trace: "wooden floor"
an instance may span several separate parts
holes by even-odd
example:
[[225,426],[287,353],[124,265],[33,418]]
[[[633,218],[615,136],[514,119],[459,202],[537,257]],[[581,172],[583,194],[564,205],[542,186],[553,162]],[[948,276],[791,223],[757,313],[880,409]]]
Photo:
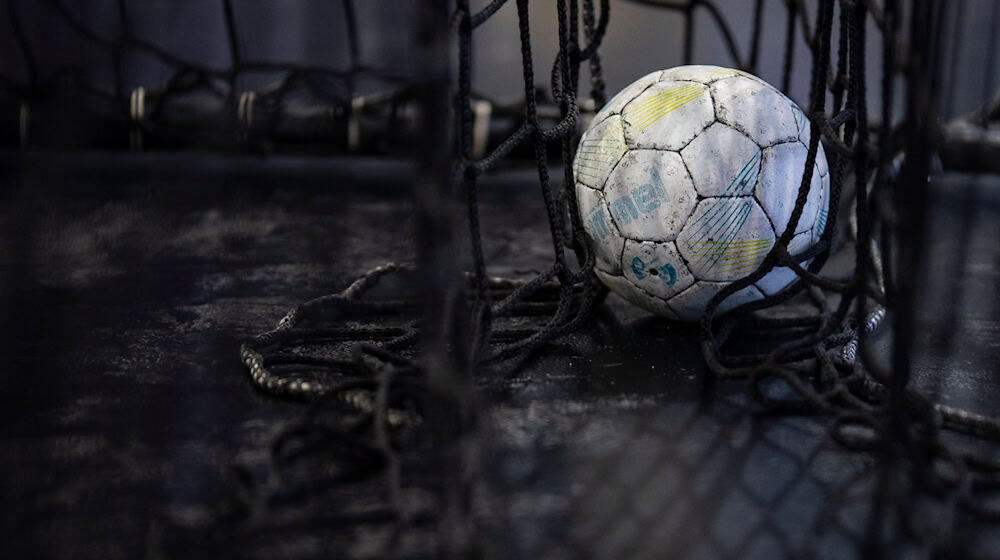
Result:
[[[0,273],[4,368],[0,384],[0,558],[156,558],[157,517],[164,511],[191,513],[225,499],[229,464],[260,455],[274,427],[301,413],[303,405],[269,398],[253,388],[238,357],[239,340],[271,327],[287,309],[304,300],[343,288],[360,273],[387,260],[413,261],[407,164],[363,161],[258,160],[189,155],[122,158],[4,154],[2,162]],[[846,452],[829,439],[823,417],[777,416],[749,404],[742,384],[707,380],[692,326],[664,323],[611,297],[591,327],[573,335],[514,375],[478,379],[484,400],[481,446],[485,473],[478,514],[488,550],[503,558],[697,558],[856,557],[865,530],[874,481],[873,456]],[[950,176],[935,191],[948,194],[935,205],[935,231],[928,253],[926,321],[914,382],[946,403],[989,413],[1000,412],[1000,297],[1000,180]],[[550,246],[540,199],[526,173],[504,172],[483,186],[483,213],[491,273],[522,276],[547,265]],[[236,557],[378,557],[377,535],[342,527],[323,527],[282,548],[254,549],[244,541],[225,544]],[[990,558],[1000,550],[1000,532],[974,519],[961,519],[962,556]],[[968,238],[967,262],[955,251]],[[197,557],[208,549],[193,546],[184,557]]]

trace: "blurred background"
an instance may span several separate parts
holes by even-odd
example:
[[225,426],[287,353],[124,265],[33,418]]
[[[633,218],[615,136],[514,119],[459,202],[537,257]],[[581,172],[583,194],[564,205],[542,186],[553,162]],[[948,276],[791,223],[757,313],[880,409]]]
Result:
[[[91,92],[130,92],[141,86],[151,91],[163,88],[178,73],[178,63],[224,71],[238,61],[344,70],[351,68],[352,40],[346,18],[354,17],[359,31],[354,39],[358,63],[373,72],[354,81],[355,95],[392,89],[376,77],[406,77],[421,73],[412,51],[414,4],[406,2],[375,1],[355,3],[348,14],[343,3],[320,0],[233,1],[231,20],[237,32],[231,43],[223,3],[194,0],[83,0],[60,2],[53,0],[5,0],[4,18],[0,19],[0,84],[3,137],[9,144],[16,139],[19,104],[31,91],[80,88]],[[602,52],[604,73],[609,95],[648,72],[681,64],[683,20],[679,13],[625,0],[615,0]],[[965,114],[981,106],[997,86],[997,30],[1000,4],[992,0],[966,0],[952,29],[945,59],[950,61],[941,103],[946,116]],[[474,93],[503,104],[517,103],[522,86],[515,6],[509,2],[476,33],[474,47]],[[787,11],[782,1],[764,3],[758,75],[780,87],[783,45]],[[537,85],[546,87],[556,45],[556,13],[551,2],[531,2]],[[693,60],[698,64],[734,65],[711,12],[696,9]],[[752,1],[721,0],[718,4],[740,50],[746,54],[754,18]],[[802,105],[808,92],[809,56],[799,30],[788,94]],[[239,73],[234,82],[238,91],[259,90],[280,80],[279,68],[260,68]],[[881,49],[873,43],[868,50],[869,107],[878,108]],[[84,108],[59,110],[62,125],[101,104],[81,97]],[[141,48],[117,48],[125,35],[161,50],[165,56],[155,56]],[[585,64],[581,82],[584,93],[589,79]],[[806,2],[811,22],[815,16],[814,2]],[[473,9],[484,7],[486,0],[475,0]],[[74,94],[60,102],[72,106]],[[870,19],[870,37],[878,38]]]

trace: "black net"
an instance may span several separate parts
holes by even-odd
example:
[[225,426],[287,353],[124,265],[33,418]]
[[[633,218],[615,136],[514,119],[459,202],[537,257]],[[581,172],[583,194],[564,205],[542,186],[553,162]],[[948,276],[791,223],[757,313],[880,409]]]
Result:
[[[336,553],[354,557],[435,556],[615,557],[796,555],[966,557],[979,534],[1000,518],[993,493],[998,486],[1000,419],[939,403],[913,382],[914,355],[925,340],[920,329],[934,184],[937,169],[994,170],[996,101],[966,118],[945,121],[939,100],[959,49],[953,28],[974,15],[960,2],[865,0],[773,1],[786,13],[782,53],[762,52],[764,0],[753,1],[750,44],[740,45],[722,2],[635,0],[659,9],[655,17],[683,19],[683,62],[695,62],[694,18],[707,18],[718,31],[735,67],[753,73],[764,56],[780,57],[784,91],[798,72],[810,75],[807,114],[812,124],[808,155],[789,226],[759,268],[712,297],[699,324],[700,349],[709,377],[691,400],[624,417],[597,408],[579,413],[608,420],[590,436],[606,443],[592,448],[582,445],[553,458],[537,441],[516,450],[490,440],[495,430],[484,418],[504,413],[490,381],[546,359],[574,360],[573,344],[619,344],[605,308],[607,291],[592,274],[595,259],[577,213],[572,163],[582,115],[606,102],[599,47],[614,19],[610,0],[555,0],[556,35],[534,35],[528,0],[494,0],[473,11],[468,0],[428,2],[412,22],[421,77],[391,75],[362,64],[352,2],[342,3],[349,63],[343,70],[250,60],[244,55],[229,1],[223,2],[232,64],[221,70],[176,58],[130,30],[123,2],[122,27],[112,38],[89,29],[58,1],[45,0],[55,15],[107,54],[114,69],[133,50],[155,58],[171,69],[167,83],[155,89],[93,86],[70,67],[45,77],[37,71],[15,1],[8,4],[14,36],[24,55],[28,79],[3,76],[4,114],[16,115],[5,141],[34,147],[74,142],[72,135],[46,136],[47,119],[80,121],[86,144],[120,148],[207,147],[234,150],[417,154],[417,262],[378,267],[341,292],[308,301],[289,312],[274,329],[245,342],[240,353],[254,383],[265,393],[308,401],[304,414],[281,429],[259,461],[234,468],[232,501],[197,514],[166,516],[149,541],[154,554],[198,548],[264,557]],[[551,261],[538,275],[494,277],[485,250],[480,183],[507,161],[529,158],[551,238]],[[500,10],[516,11],[524,102],[495,112],[484,126],[472,80],[475,37]],[[831,211],[818,245],[793,257],[787,249],[804,208],[820,143],[830,157]],[[779,293],[720,315],[721,301],[778,267],[793,268],[799,280]],[[763,453],[795,474],[747,480],[739,473],[710,472],[706,464],[755,464]],[[758,518],[745,533],[690,533],[685,525],[707,526],[725,516]],[[798,534],[760,511],[796,507],[813,520]],[[257,90],[239,92],[239,78],[248,73],[276,74],[279,80]],[[532,54],[537,41],[553,41],[559,49],[551,65]],[[506,464],[518,452],[533,455],[531,468]],[[808,51],[809,68],[795,68],[799,45]],[[877,72],[865,67],[872,49],[882,53]],[[817,416],[819,425],[788,422],[799,415]],[[734,379],[746,385],[746,395],[724,388]],[[693,519],[668,517],[685,503]],[[869,90],[878,90],[879,105],[869,109]],[[729,490],[743,497],[737,505],[721,495]],[[746,424],[746,411],[769,411]]]

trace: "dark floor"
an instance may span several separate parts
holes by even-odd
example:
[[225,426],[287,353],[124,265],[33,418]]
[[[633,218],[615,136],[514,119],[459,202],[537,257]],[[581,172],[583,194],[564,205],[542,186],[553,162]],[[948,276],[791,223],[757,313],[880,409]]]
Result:
[[[387,260],[412,261],[412,222],[406,184],[411,170],[405,163],[234,159],[203,156],[59,157],[7,155],[3,156],[0,263],[4,326],[0,450],[0,558],[135,558],[150,554],[151,519],[161,510],[191,508],[222,499],[226,467],[239,457],[258,454],[275,425],[299,413],[302,405],[270,398],[254,390],[237,355],[239,340],[271,327],[287,309],[306,299],[341,289],[360,273]],[[741,384],[707,383],[693,327],[663,323],[611,297],[592,328],[569,337],[524,370],[504,377],[479,379],[486,398],[484,452],[491,482],[484,515],[497,556],[515,558],[771,558],[783,556],[854,557],[866,524],[873,480],[870,456],[845,452],[828,438],[823,418],[774,416],[747,403]],[[937,233],[929,254],[927,318],[916,382],[949,403],[995,413],[1000,397],[997,287],[1000,283],[1000,179],[986,179],[973,191],[967,178],[953,177],[942,186],[950,201],[936,205]],[[491,272],[512,276],[543,268],[549,259],[544,213],[528,174],[507,171],[484,186],[483,214]],[[980,558],[1000,555],[1000,531],[963,519],[964,553]],[[360,535],[341,553],[372,557]],[[969,262],[956,261],[955,240],[968,238]],[[319,556],[319,546],[297,548],[305,556]],[[946,310],[961,310],[952,324]]]

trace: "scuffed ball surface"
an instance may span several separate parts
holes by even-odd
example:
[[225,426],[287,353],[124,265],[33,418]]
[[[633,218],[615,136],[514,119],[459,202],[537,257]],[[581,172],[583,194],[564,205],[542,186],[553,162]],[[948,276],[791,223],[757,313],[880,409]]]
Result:
[[[575,188],[583,227],[596,253],[595,273],[609,288],[627,300],[659,315],[687,321],[698,319],[709,301],[723,286],[756,270],[790,222],[808,151],[810,124],[802,110],[782,93],[759,78],[737,70],[711,66],[682,66],[645,75],[621,91],[597,114],[580,141],[574,163]],[[820,145],[806,204],[789,247],[794,255],[816,243],[825,228],[829,202],[828,164]],[[763,278],[726,299],[719,308],[719,313],[781,291],[796,279],[793,270],[778,266]]]

